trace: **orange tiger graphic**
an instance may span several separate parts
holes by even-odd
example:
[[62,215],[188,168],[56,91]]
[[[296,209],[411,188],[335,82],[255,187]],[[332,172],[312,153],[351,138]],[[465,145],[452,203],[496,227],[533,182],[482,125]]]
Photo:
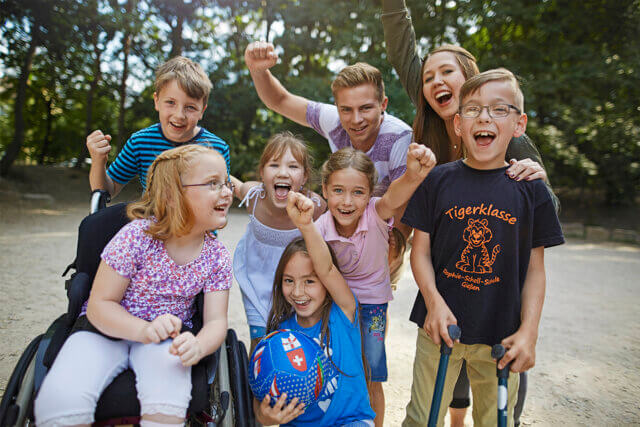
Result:
[[493,249],[491,259],[486,245],[492,238],[492,232],[487,226],[488,222],[487,219],[477,220],[469,218],[468,224],[463,233],[463,240],[468,243],[461,255],[461,259],[456,264],[457,268],[467,273],[492,273],[491,265],[495,262],[496,256],[500,251],[500,246],[498,243]]

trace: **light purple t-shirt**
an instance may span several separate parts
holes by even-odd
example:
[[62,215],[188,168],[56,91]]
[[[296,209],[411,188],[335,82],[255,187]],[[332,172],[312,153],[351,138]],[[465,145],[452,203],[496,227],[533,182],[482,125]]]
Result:
[[[180,318],[186,326],[193,327],[191,320],[195,310],[193,303],[196,295],[201,291],[210,292],[230,289],[232,281],[231,262],[229,252],[217,239],[207,234],[201,251],[197,258],[187,264],[181,265],[176,264],[166,251],[163,241],[153,238],[144,231],[149,227],[150,219],[134,220],[123,227],[105,247],[101,255],[102,260],[120,275],[131,280],[120,303],[130,314],[150,322],[162,314],[172,314]],[[86,304],[81,313],[86,312]]]
[[348,238],[340,236],[335,227],[335,223],[330,211],[325,212],[316,222],[320,233],[335,252],[341,272],[360,303],[365,304],[385,304],[393,299],[390,281],[390,275],[388,263],[389,237],[389,231],[393,224],[393,217],[386,222],[376,213],[375,202],[380,198],[372,197],[357,225],[357,229],[352,236]]
[[[384,194],[392,181],[400,177],[406,169],[406,159],[407,151],[412,139],[412,129],[407,124],[393,116],[384,113],[378,136],[372,148],[366,153],[374,163],[378,174],[378,185],[374,193],[376,195]],[[335,105],[320,103],[309,101],[306,113],[306,120],[309,125],[328,140],[332,153],[343,148],[352,146],[349,136],[340,123],[338,111]]]

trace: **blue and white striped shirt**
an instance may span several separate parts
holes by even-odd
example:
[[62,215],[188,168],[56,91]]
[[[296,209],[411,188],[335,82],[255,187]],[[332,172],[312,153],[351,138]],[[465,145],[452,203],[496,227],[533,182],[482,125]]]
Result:
[[194,143],[210,147],[221,153],[226,162],[228,173],[230,169],[230,157],[228,144],[219,137],[203,128],[193,139],[185,143],[175,143],[169,140],[163,135],[160,124],[156,123],[131,135],[118,155],[107,171],[108,177],[121,184],[125,184],[137,175],[142,185],[143,189],[146,188],[146,179],[148,168],[159,154],[165,151],[187,143]]

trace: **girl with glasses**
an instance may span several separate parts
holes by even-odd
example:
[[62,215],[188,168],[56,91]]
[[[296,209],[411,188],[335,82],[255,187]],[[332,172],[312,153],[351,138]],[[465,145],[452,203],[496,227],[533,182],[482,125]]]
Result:
[[[210,231],[224,228],[232,198],[225,159],[213,149],[190,144],[162,152],[149,167],[147,188],[140,201],[128,205],[127,214],[132,221],[123,227],[104,248],[88,302],[84,304],[76,325],[83,325],[67,339],[44,381],[35,403],[37,425],[90,425],[93,421],[97,401],[102,392],[120,372],[130,367],[136,375],[136,386],[141,406],[141,426],[183,425],[191,395],[191,367],[218,348],[226,337],[228,295],[232,280],[230,254]],[[191,332],[195,296],[204,291],[203,328],[195,335]]]

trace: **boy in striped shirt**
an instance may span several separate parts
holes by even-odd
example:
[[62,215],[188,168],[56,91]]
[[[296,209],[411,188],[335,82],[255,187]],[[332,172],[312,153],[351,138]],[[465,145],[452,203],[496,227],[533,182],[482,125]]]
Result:
[[144,189],[146,186],[146,177],[148,168],[157,156],[162,152],[180,145],[195,143],[215,149],[221,153],[225,159],[228,171],[230,167],[229,147],[227,143],[212,133],[198,126],[198,122],[203,117],[212,85],[201,66],[186,58],[178,56],[161,65],[156,71],[154,99],[155,108],[159,115],[159,122],[135,133],[130,137],[112,164],[106,168],[109,153],[111,149],[111,136],[97,129],[89,135],[86,142],[91,157],[90,182],[91,190],[102,189],[108,191],[112,197],[116,196],[125,184],[137,175]]

